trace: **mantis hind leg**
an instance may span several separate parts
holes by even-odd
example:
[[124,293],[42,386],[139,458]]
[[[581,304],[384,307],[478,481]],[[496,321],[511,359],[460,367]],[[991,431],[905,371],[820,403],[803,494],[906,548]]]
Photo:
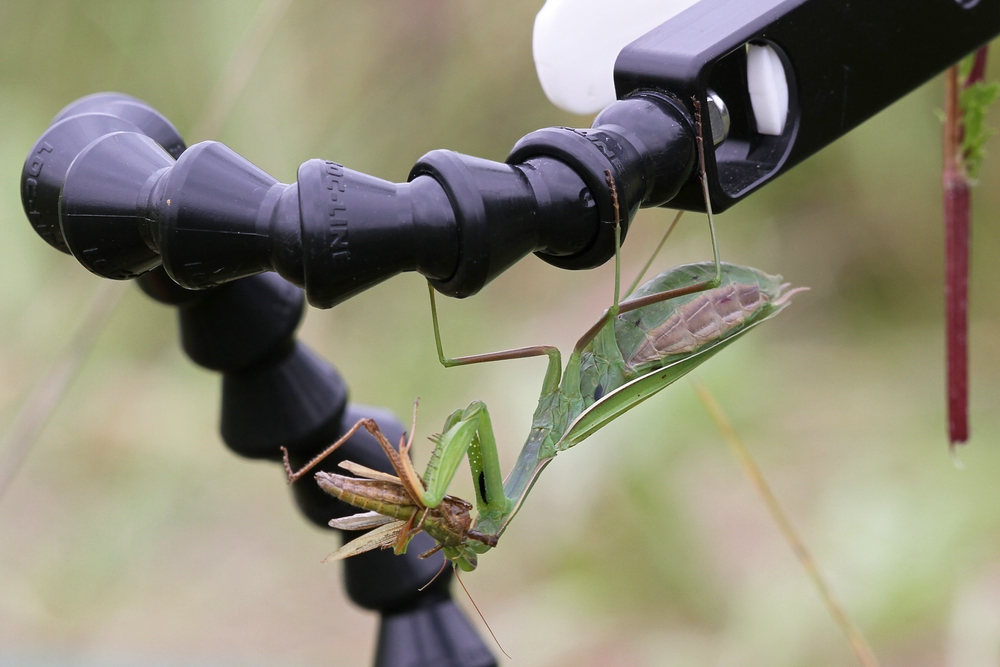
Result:
[[[613,304],[578,341],[574,349],[574,353],[580,353],[590,342],[594,340],[607,323],[618,314],[630,311],[651,304],[718,287],[721,283],[722,274],[720,257],[708,185],[705,163],[704,142],[700,103],[696,98],[692,98],[695,109],[696,137],[699,161],[699,178],[701,182],[708,220],[713,252],[715,275],[707,280],[681,288],[626,301],[620,303],[620,213],[615,182],[611,171],[606,171],[605,175],[612,194],[615,214],[615,283]],[[653,258],[657,253],[680,218],[678,214],[654,253]],[[652,261],[652,257],[627,292],[633,291]]]

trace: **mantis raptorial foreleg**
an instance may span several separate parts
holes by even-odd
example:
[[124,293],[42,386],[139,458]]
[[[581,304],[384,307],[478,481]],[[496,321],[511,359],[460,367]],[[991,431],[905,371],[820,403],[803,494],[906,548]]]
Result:
[[466,453],[476,487],[477,509],[480,515],[502,513],[508,510],[511,503],[503,493],[503,482],[496,441],[487,407],[480,401],[474,401],[464,410],[454,414],[446,423],[446,430],[437,439],[437,444],[429,462],[423,479],[427,486],[422,500],[431,508],[440,502]]
[[[597,324],[582,337],[562,370],[559,350],[550,346],[535,346],[453,358],[444,355],[433,287],[428,286],[438,360],[446,367],[540,356],[548,357],[544,383],[525,443],[508,475],[503,480],[490,416],[483,402],[476,401],[447,417],[422,478],[417,476],[408,455],[412,439],[402,442],[397,453],[373,423],[360,423],[377,438],[399,477],[391,479],[353,465],[351,469],[363,479],[318,472],[319,485],[332,495],[363,510],[373,511],[395,520],[393,527],[349,549],[384,547],[392,540],[396,553],[404,552],[411,536],[422,530],[433,537],[446,558],[463,570],[475,569],[479,555],[494,547],[546,466],[560,453],[574,446],[619,416],[659,392],[753,328],[781,311],[795,292],[780,278],[749,267],[721,265],[707,192],[700,118],[698,125],[699,173],[706,199],[715,262],[692,264],[664,271],[622,299],[620,246],[623,228],[614,174],[605,173],[614,208],[614,219],[600,224],[614,224],[615,287],[611,304]],[[474,504],[445,494],[465,456],[469,460],[479,513],[472,515]],[[357,520],[367,525],[372,519],[367,515]]]

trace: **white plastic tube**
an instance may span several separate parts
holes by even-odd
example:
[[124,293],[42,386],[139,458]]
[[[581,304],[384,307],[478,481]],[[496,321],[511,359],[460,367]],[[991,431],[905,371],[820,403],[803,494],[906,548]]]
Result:
[[533,54],[540,83],[550,101],[564,110],[579,114],[595,113],[616,100],[613,76],[614,65],[620,51],[628,44],[697,2],[697,0],[547,0],[535,19],[533,38]]

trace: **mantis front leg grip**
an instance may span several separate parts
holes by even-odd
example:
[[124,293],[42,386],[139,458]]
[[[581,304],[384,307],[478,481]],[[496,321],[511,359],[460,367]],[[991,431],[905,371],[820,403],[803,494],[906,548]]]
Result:
[[311,304],[328,308],[399,272],[417,270],[447,296],[470,296],[531,251],[556,266],[573,269],[597,267],[614,255],[613,223],[619,216],[623,233],[638,207],[667,203],[690,175],[695,160],[694,133],[684,105],[662,94],[643,92],[607,107],[590,130],[551,128],[531,133],[516,144],[505,164],[443,150],[431,151],[415,164],[406,183],[393,183],[319,159],[301,164],[296,183],[282,184],[219,142],[203,142],[186,149],[173,126],[148,105],[123,95],[101,94],[82,99],[64,110],[31,150],[22,173],[22,202],[33,227],[50,245],[70,253],[95,274],[114,279],[131,279],[162,265],[174,282],[196,290],[272,270],[304,289]]

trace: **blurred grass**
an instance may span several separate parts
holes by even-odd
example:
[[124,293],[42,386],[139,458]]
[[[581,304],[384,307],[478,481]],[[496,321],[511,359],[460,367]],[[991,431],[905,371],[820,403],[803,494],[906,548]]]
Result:
[[[972,294],[972,445],[960,451],[965,470],[952,466],[945,445],[939,128],[940,84],[935,80],[720,218],[722,255],[814,288],[780,318],[709,364],[703,371],[848,608],[855,614],[885,665],[1000,665],[1000,511],[995,492],[1000,459],[1000,319],[995,276],[1000,159],[987,159],[975,194]],[[178,350],[173,313],[132,290],[0,507],[0,663],[31,665],[149,664],[354,665],[370,661],[375,619],[346,603],[336,567],[318,565],[334,541],[297,518],[277,467],[232,457],[216,436],[219,378],[192,366]],[[0,1],[0,285],[0,428],[8,424],[24,393],[66,338],[98,280],[38,239],[23,218],[16,184],[28,149],[62,105],[99,89],[128,92],[158,107],[192,141],[216,137],[286,183],[308,157],[325,157],[397,182],[423,152],[442,147],[500,160],[520,136],[541,126],[590,124],[551,108],[539,89],[531,61],[531,24],[540,2],[294,2],[217,137],[190,136],[191,129],[256,10],[256,2]],[[848,649],[688,386],[682,382],[551,465],[503,542],[466,581],[507,649],[520,665],[852,665]],[[340,368],[356,401],[388,406],[405,417],[415,396],[421,396],[420,434],[432,433],[450,411],[477,397],[489,403],[507,466],[525,434],[543,371],[537,360],[445,371],[436,364],[422,279],[405,274],[329,312],[310,311],[301,336]],[[610,300],[611,267],[571,275],[529,258],[468,301],[442,304],[446,349],[459,354],[544,342],[567,348]],[[642,211],[625,247],[627,280],[671,218],[666,211]],[[659,266],[708,257],[704,223],[690,215],[666,250]]]

